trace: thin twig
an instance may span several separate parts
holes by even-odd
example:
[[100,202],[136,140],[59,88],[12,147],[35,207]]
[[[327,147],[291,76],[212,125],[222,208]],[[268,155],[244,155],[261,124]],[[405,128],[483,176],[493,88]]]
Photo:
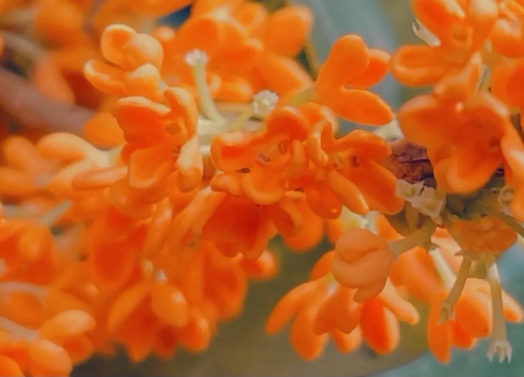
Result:
[[48,97],[23,78],[0,67],[0,108],[6,113],[19,123],[24,126],[32,128],[41,128],[51,132],[69,132],[79,135],[83,135],[83,127],[86,123],[93,115],[93,111],[87,109],[80,106],[59,102]]
[[30,60],[34,62],[42,58],[46,53],[46,52],[40,45],[18,33],[2,30],[0,33],[0,38],[3,40],[4,46],[8,49],[12,50]]

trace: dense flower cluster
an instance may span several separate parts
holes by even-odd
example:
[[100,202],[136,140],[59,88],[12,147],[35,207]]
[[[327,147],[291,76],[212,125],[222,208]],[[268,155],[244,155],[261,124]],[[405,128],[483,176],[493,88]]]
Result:
[[[0,177],[0,375],[64,375],[95,353],[112,354],[120,344],[137,363],[153,354],[168,358],[180,347],[196,352],[207,349],[219,325],[241,313],[250,281],[271,278],[278,273],[278,258],[267,244],[278,235],[289,250],[309,251],[327,237],[333,246],[314,266],[309,279],[286,294],[276,305],[266,324],[267,333],[274,334],[291,322],[291,344],[304,359],[317,359],[330,339],[341,352],[350,353],[364,343],[380,355],[392,352],[401,343],[399,321],[415,325],[421,320],[413,300],[429,306],[428,341],[432,353],[443,362],[449,362],[452,348],[472,349],[482,338],[490,338],[489,358],[510,359],[512,351],[506,335],[506,321],[523,322],[524,310],[501,286],[495,259],[524,235],[524,146],[519,115],[524,103],[524,2],[517,0],[411,0],[417,20],[415,32],[425,44],[401,47],[392,55],[367,45],[359,35],[343,35],[335,43],[315,78],[298,62],[314,17],[304,6],[291,5],[270,13],[261,4],[241,0],[131,1],[15,0],[0,2],[3,52],[30,59],[29,78],[39,90],[57,101],[89,107],[94,114],[83,124],[82,137],[68,132],[8,135],[2,137]],[[405,142],[422,146],[432,166],[431,178],[414,173],[400,178],[393,168],[391,134],[401,129]],[[396,114],[371,88],[390,72],[401,84],[433,87],[430,92],[407,101]],[[157,19],[191,4],[191,16],[178,28],[155,25]],[[17,31],[29,23],[49,47],[45,49],[20,37]],[[377,129],[339,132],[338,118]],[[477,265],[485,265],[485,279],[475,273]]]

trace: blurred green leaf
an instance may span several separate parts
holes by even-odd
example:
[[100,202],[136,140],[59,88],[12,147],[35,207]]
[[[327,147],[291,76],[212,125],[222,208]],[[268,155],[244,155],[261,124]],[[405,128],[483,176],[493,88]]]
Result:
[[[312,252],[305,254],[296,254],[285,250],[281,250],[283,255],[281,274],[272,282],[252,284],[245,311],[238,319],[224,325],[208,351],[198,355],[179,353],[172,360],[164,361],[153,359],[139,365],[132,365],[122,356],[112,360],[99,358],[92,360],[87,364],[76,369],[74,376],[166,376],[294,376],[346,376],[362,376],[390,369],[405,364],[425,351],[423,339],[425,332],[425,321],[419,326],[402,325],[402,343],[397,351],[387,356],[377,356],[365,347],[349,355],[339,353],[331,343],[322,358],[313,362],[303,361],[295,352],[290,343],[288,330],[276,336],[268,336],[264,330],[265,321],[278,300],[293,287],[307,280],[312,266],[324,252],[330,249],[330,245],[325,243]],[[282,249],[280,243],[274,243],[273,249]],[[425,317],[424,308],[422,308],[423,319]]]

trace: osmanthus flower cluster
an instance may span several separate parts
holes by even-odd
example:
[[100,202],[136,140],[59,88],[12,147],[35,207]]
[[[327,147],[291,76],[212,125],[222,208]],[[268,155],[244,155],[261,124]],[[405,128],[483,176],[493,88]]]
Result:
[[[97,115],[86,125],[84,138],[63,132],[51,133],[32,141],[18,135],[3,139],[0,184],[0,375],[68,375],[74,365],[97,353],[110,355],[121,345],[136,363],[152,355],[169,358],[179,347],[199,353],[208,347],[221,324],[241,313],[250,281],[268,279],[278,274],[278,257],[267,245],[278,235],[291,250],[307,252],[327,237],[334,246],[317,261],[309,280],[291,290],[276,305],[267,322],[267,333],[276,333],[292,322],[291,343],[305,360],[319,357],[330,339],[341,352],[350,353],[364,343],[378,354],[392,353],[401,343],[399,321],[415,325],[421,320],[412,300],[429,306],[428,345],[439,361],[449,362],[452,348],[472,349],[482,338],[490,338],[489,356],[510,359],[512,350],[506,335],[506,322],[524,321],[524,309],[502,289],[495,259],[523,235],[524,144],[516,117],[522,108],[524,4],[516,0],[412,0],[418,23],[416,33],[426,44],[400,47],[393,55],[367,45],[358,34],[339,37],[315,79],[296,61],[312,24],[312,14],[306,7],[291,5],[270,14],[261,4],[239,0],[71,2],[35,0],[40,27],[55,44],[65,63],[75,44],[92,49],[81,57],[85,79],[102,93]],[[431,93],[408,100],[397,114],[371,89],[389,72],[406,85],[432,86]],[[191,3],[191,16],[177,29],[150,21]],[[337,118],[376,128],[376,132],[360,130],[339,133]],[[69,33],[57,32],[56,14],[50,2],[67,15]],[[395,144],[380,136],[399,126],[406,139]],[[407,170],[394,168],[402,156],[412,160]],[[81,42],[92,36],[99,33],[99,46]],[[431,172],[416,164],[425,158],[431,160]],[[12,35],[4,34],[6,46],[14,48]],[[92,11],[87,29],[81,12]],[[478,265],[485,265],[485,278],[478,275]],[[427,155],[406,156],[414,150]]]

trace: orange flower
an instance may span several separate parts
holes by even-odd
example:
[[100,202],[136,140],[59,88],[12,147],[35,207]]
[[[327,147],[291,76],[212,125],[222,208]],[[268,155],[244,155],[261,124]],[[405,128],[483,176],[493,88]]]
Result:
[[394,263],[395,258],[419,245],[423,245],[430,241],[436,225],[431,221],[427,221],[422,227],[405,238],[389,242],[389,243],[380,236],[373,233],[366,229],[350,228],[338,239],[336,246],[337,255],[333,263],[333,274],[340,283],[351,288],[357,288],[356,301],[363,301],[373,297],[380,293],[385,285]]
[[429,148],[430,157],[435,168],[435,175],[441,188],[449,192],[470,193],[484,186],[500,166],[505,162],[512,169],[518,172],[522,163],[516,157],[524,148],[509,118],[509,112],[505,105],[487,91],[475,92],[475,86],[480,76],[480,58],[477,54],[466,69],[457,76],[452,76],[440,82],[435,88],[433,94],[417,97],[407,102],[399,111],[398,118],[401,127],[406,137]]
[[12,359],[11,368],[15,370],[14,365],[18,364],[19,369],[35,375],[67,375],[71,372],[73,364],[71,357],[74,353],[74,348],[69,348],[75,344],[74,339],[82,339],[95,325],[93,319],[87,314],[81,311],[73,310],[59,314],[50,319],[43,324],[39,331],[28,329],[14,322],[4,318],[0,318],[0,326],[3,330],[0,334],[0,354],[6,354]]
[[454,75],[463,70],[468,63],[472,55],[482,49],[497,21],[499,11],[496,0],[480,1],[463,1],[459,2],[444,0],[412,0],[413,9],[417,18],[423,26],[436,37],[436,45],[409,45],[400,47],[393,55],[391,61],[391,72],[398,80],[407,85],[418,86],[433,85],[449,74]]
[[305,194],[298,193],[294,199],[297,203],[300,212],[303,219],[303,224],[302,229],[298,234],[291,236],[283,236],[283,241],[286,246],[293,251],[304,252],[312,249],[315,247],[324,239],[326,227],[326,221],[315,213],[311,209],[307,202]]
[[289,292],[277,303],[266,324],[266,331],[271,334],[278,332],[291,320],[295,318],[291,332],[291,340],[299,355],[306,359],[314,359],[320,356],[330,335],[341,352],[350,352],[356,349],[363,340],[376,352],[382,354],[391,352],[399,345],[399,331],[397,318],[415,324],[419,318],[418,313],[412,305],[400,298],[394,287],[389,283],[379,297],[362,303],[353,302],[355,291],[339,285],[331,279],[329,272],[329,267],[336,253],[330,251],[318,261],[311,274],[311,281],[298,286]]
[[[243,132],[226,134],[216,137],[211,145],[211,158],[217,168],[229,174],[239,171],[249,170],[241,175],[240,188],[247,197],[256,203],[266,205],[279,201],[284,195],[287,180],[297,177],[307,169],[308,160],[302,142],[306,139],[309,126],[307,118],[300,112],[291,107],[280,107],[272,112],[266,120],[264,133],[257,135],[244,134]],[[218,175],[215,180],[225,179]]]
[[515,58],[524,56],[524,49],[521,44],[524,40],[524,4],[518,0],[501,0],[499,3],[499,18],[495,24],[490,36],[490,40],[494,48],[506,57]]
[[15,197],[26,197],[31,195],[40,194],[44,192],[51,175],[55,172],[58,167],[57,162],[43,157],[32,143],[23,137],[11,136],[3,141],[2,148],[2,152],[5,165],[0,167],[0,192],[2,196]]
[[112,25],[106,28],[101,38],[101,53],[111,64],[95,60],[91,60],[86,63],[84,72],[88,80],[97,88],[102,91],[119,96],[138,94],[136,89],[140,90],[140,94],[146,93],[154,97],[158,95],[157,86],[161,80],[158,70],[161,66],[164,58],[163,50],[159,41],[149,35],[137,33],[129,27],[122,25]]
[[252,258],[258,257],[267,247],[268,242],[274,235],[277,228],[282,234],[297,235],[302,225],[302,219],[297,204],[292,197],[286,196],[276,203],[269,205],[261,206],[244,197],[236,197],[227,193],[213,192],[207,189],[202,189],[190,204],[186,207],[174,218],[173,223],[172,233],[168,241],[168,246],[173,253],[180,253],[193,242],[200,240],[213,241],[220,251],[229,256],[233,256],[240,253]]
[[319,101],[329,107],[337,114],[351,121],[368,125],[385,125],[393,119],[393,114],[389,106],[377,95],[370,92],[366,89],[378,83],[388,72],[389,56],[386,52],[374,49],[368,49],[361,37],[354,35],[347,35],[338,39],[333,46],[326,62],[320,69],[315,85],[316,94]]
[[317,168],[312,172],[314,184],[303,186],[312,209],[322,217],[335,218],[339,216],[342,204],[357,214],[364,214],[371,209],[393,214],[401,210],[403,206],[403,200],[396,196],[396,179],[393,174],[378,163],[390,154],[390,148],[385,140],[369,132],[361,130],[355,130],[338,139],[334,137],[332,126],[325,122],[320,122],[312,129],[306,142],[306,150],[311,160]]
[[108,331],[114,335],[115,339],[124,344],[135,362],[143,361],[152,350],[159,335],[164,328],[172,327],[182,329],[190,323],[190,313],[184,295],[174,286],[168,282],[158,282],[145,282],[134,285],[121,292],[111,306],[108,319]]
[[357,301],[362,301],[375,296],[382,291],[394,261],[395,255],[390,249],[386,241],[370,232],[364,229],[355,228],[349,230],[341,236],[337,242],[336,247],[337,254],[333,262],[333,273],[336,279],[342,284],[351,288],[358,288],[357,291],[358,296]]

